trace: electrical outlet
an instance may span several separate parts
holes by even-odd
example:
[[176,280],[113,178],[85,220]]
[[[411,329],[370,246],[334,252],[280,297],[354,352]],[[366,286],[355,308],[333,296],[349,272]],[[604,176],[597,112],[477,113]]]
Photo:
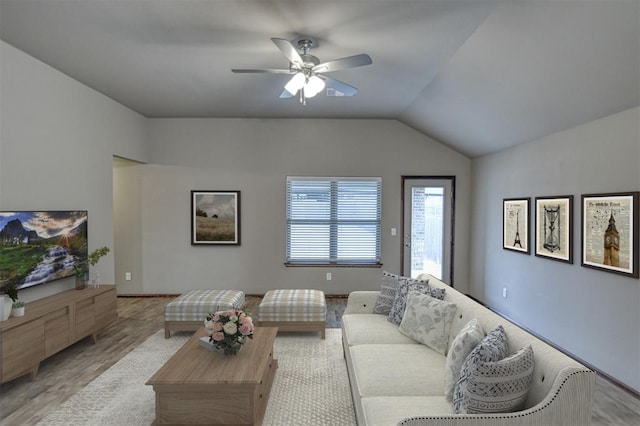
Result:
[[125,280],[130,281],[132,278],[132,276],[130,272],[126,272],[125,275]]
[[508,291],[506,287],[504,288],[503,289],[502,294],[503,298],[507,298],[508,294]]
[[326,279],[327,281],[332,280],[332,274],[331,272],[327,272],[326,275]]
[[391,236],[395,236],[397,235],[397,231],[395,227],[392,227],[391,230]]

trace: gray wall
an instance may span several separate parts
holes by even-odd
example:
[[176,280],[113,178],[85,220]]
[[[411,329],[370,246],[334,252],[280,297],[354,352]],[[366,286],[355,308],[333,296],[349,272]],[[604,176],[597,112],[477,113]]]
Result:
[[[581,267],[580,227],[581,219],[581,194],[629,191],[637,191],[640,187],[640,109],[634,108],[519,147],[474,160],[472,167],[472,180],[471,293],[502,313],[546,338],[636,390],[640,390],[640,283],[637,279]],[[574,194],[573,236],[574,264],[567,264],[502,249],[502,198],[531,197]],[[508,288],[508,298],[502,298],[502,288]]]
[[[150,161],[154,165],[142,165],[116,170],[116,181],[122,182],[115,206],[139,206],[140,215],[130,210],[120,229],[128,236],[126,247],[118,246],[118,252],[131,254],[126,258],[142,257],[141,270],[135,271],[132,281],[122,281],[125,269],[117,273],[118,290],[122,293],[178,293],[202,287],[243,289],[247,293],[263,293],[272,288],[300,287],[319,288],[330,294],[346,294],[353,290],[379,288],[380,268],[285,268],[285,180],[287,175],[378,176],[383,177],[383,224],[382,259],[385,271],[400,272],[400,236],[391,236],[391,227],[400,228],[401,200],[401,175],[457,175],[457,246],[455,275],[463,290],[468,283],[469,187],[470,160],[394,120],[272,120],[250,119],[155,119],[149,121],[149,139],[152,147]],[[190,246],[190,190],[241,190],[241,246]],[[332,281],[326,281],[326,272],[332,272]],[[134,261],[126,267],[137,268]]]
[[[5,43],[0,41],[0,79],[1,97],[0,112],[0,210],[89,210],[89,250],[106,245],[113,249],[112,164],[113,154],[146,161],[146,119],[139,115]],[[73,287],[73,279],[67,279],[22,291],[20,295],[26,302]],[[113,251],[97,265],[102,282],[110,283],[115,279]]]

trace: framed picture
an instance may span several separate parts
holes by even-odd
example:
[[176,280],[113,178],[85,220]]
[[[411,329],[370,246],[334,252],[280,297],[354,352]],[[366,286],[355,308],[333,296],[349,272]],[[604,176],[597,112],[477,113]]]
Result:
[[635,278],[639,277],[638,263],[639,259],[638,206],[639,192],[596,194],[582,195],[582,230],[581,234],[582,252],[582,266],[630,276]]
[[519,198],[515,199],[503,199],[503,248],[523,253],[530,254],[529,239],[530,241],[529,228],[529,208],[530,198]]
[[191,245],[240,245],[240,191],[191,191]]
[[567,195],[565,196],[541,197],[535,197],[535,255],[541,257],[547,258],[568,263],[573,263],[573,195]]

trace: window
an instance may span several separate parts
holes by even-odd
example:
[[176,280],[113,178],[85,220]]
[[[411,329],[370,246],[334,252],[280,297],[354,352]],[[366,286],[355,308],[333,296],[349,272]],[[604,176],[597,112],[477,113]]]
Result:
[[287,238],[286,261],[288,265],[380,265],[381,208],[381,178],[375,177],[346,178],[328,177],[288,177],[286,193]]

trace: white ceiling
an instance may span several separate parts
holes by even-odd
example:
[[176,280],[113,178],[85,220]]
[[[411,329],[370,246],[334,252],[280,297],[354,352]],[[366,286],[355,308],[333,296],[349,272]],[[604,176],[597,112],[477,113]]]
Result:
[[[147,117],[374,118],[396,119],[473,158],[537,138],[640,105],[640,0],[465,0],[0,0],[0,33],[1,39]],[[304,35],[313,38],[319,45],[310,52],[325,61],[362,53],[370,54],[373,65],[335,72],[329,75],[360,89],[355,97],[315,97],[302,106],[297,99],[278,99],[288,75],[231,73],[230,68],[286,68],[289,63],[270,40],[271,36],[294,40]]]

